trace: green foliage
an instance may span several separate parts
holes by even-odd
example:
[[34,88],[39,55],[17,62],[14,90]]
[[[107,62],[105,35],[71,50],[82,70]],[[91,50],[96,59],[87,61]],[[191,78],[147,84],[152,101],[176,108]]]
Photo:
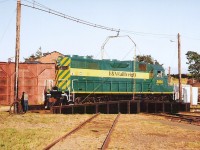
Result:
[[41,48],[40,46],[39,49],[36,51],[35,55],[36,59],[38,59],[42,57],[43,55]]
[[187,64],[189,64],[188,71],[191,73],[192,77],[199,81],[200,81],[200,54],[199,54],[196,52],[192,51],[188,51],[186,54],[188,60]]
[[27,58],[23,58],[25,59],[25,62],[31,62],[38,61],[36,60],[40,58],[44,55],[43,54],[40,46],[39,49],[35,52],[37,53],[33,54]]
[[153,61],[155,60],[150,56],[152,55],[137,55],[136,57],[136,61],[141,62],[149,63],[150,64],[161,65],[157,60]]

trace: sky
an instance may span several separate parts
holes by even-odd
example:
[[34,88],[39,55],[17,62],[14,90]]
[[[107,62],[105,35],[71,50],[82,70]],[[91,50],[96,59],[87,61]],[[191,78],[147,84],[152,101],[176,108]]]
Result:
[[[57,51],[65,55],[78,55],[85,56],[90,55],[97,59],[101,58],[101,52],[103,44],[105,43],[103,59],[133,60],[135,55],[150,55],[161,64],[162,64],[167,71],[171,66],[171,73],[178,73],[178,45],[177,34],[180,33],[181,47],[181,59],[182,73],[187,73],[188,68],[186,55],[187,51],[193,51],[200,53],[200,0],[47,0],[36,0],[35,2],[42,4],[44,6],[70,16],[77,18],[96,24],[120,30],[118,38],[113,38],[105,42],[108,36],[116,36],[117,32],[100,29],[82,24],[38,10],[31,8],[22,5],[21,10],[20,52],[20,61],[22,62],[26,58],[35,53],[41,47],[42,53]],[[15,58],[16,32],[16,8],[17,0],[0,0],[0,62],[7,62],[9,58]],[[27,4],[33,6],[33,0],[21,0],[21,4]]]

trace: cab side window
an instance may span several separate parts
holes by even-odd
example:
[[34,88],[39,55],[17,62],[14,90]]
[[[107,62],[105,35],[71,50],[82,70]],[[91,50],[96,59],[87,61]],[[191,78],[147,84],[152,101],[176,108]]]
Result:
[[161,71],[157,71],[157,77],[163,78],[161,77],[163,77],[163,72]]

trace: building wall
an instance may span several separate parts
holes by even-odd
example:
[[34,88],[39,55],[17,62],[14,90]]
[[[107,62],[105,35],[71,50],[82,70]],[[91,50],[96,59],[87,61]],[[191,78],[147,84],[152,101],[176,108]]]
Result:
[[[53,82],[55,78],[55,64],[30,64],[20,63],[19,66],[19,72],[18,93],[18,97],[21,98],[22,94],[23,91],[29,94],[29,104],[32,105],[43,104],[44,100],[44,92],[46,85],[47,81],[51,81]],[[14,83],[15,73],[15,64],[13,63],[0,63],[0,105],[10,105],[14,100],[14,89],[15,81]]]

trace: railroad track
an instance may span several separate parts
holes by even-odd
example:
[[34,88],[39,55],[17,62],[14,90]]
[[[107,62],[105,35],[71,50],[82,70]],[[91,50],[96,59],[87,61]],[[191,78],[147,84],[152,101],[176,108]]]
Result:
[[170,121],[174,121],[188,123],[194,125],[200,126],[200,116],[198,115],[182,114],[170,114],[163,113],[159,114],[152,114],[155,115],[162,116],[170,120]]
[[[76,142],[78,141],[82,141],[83,144],[85,140],[85,144],[86,142],[88,147],[89,144],[91,149],[92,145],[91,147],[92,143],[93,145],[93,148],[98,149],[104,150],[105,149],[108,147],[111,135],[116,125],[119,118],[120,114],[119,114],[115,116],[111,115],[107,116],[99,114],[96,114],[92,116],[92,117],[80,124],[75,128],[58,139],[48,145],[44,148],[44,150],[55,149],[67,149],[67,148],[71,143],[75,142],[76,144],[83,148],[84,144],[82,147],[81,144],[82,143],[77,144]],[[92,135],[94,134],[91,132],[93,132],[97,135]],[[74,149],[74,148],[70,147],[72,148],[70,149]],[[91,133],[91,136],[87,136],[90,135]],[[71,141],[70,139],[71,137]],[[91,140],[92,138],[92,142]],[[76,149],[77,149],[76,147],[75,148]]]

